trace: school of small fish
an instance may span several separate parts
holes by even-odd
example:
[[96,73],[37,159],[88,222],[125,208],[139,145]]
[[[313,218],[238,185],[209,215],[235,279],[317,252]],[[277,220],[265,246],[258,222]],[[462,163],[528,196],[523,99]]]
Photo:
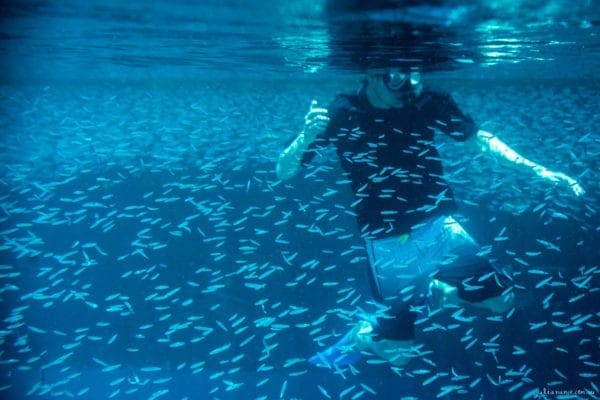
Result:
[[438,143],[448,177],[460,205],[459,219],[482,245],[482,254],[513,269],[516,304],[507,314],[493,314],[467,307],[420,311],[414,360],[405,367],[395,367],[369,355],[350,367],[331,370],[308,365],[306,359],[338,340],[362,314],[376,311],[366,278],[367,258],[352,206],[354,198],[332,150],[324,150],[300,175],[287,182],[278,181],[274,172],[277,155],[302,125],[303,112],[313,97],[325,103],[339,90],[340,83],[306,82],[276,90],[261,82],[196,84],[191,81],[161,85],[95,83],[89,86],[0,86],[0,120],[2,124],[0,192],[0,298],[2,309],[0,332],[0,398],[204,399],[302,399],[419,398],[588,399],[600,397],[600,329],[599,291],[600,259],[599,174],[600,146],[597,87],[528,85],[464,86],[453,88],[457,102],[480,123],[529,158],[577,178],[587,193],[576,199],[569,190],[525,176],[442,137]]

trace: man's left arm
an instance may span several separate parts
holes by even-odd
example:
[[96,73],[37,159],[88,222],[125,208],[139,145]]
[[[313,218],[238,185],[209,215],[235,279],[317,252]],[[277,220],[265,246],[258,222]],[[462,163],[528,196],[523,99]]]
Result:
[[576,180],[563,173],[549,170],[543,166],[532,161],[522,156],[507,145],[496,136],[489,132],[482,130],[478,130],[476,137],[477,143],[482,150],[494,156],[506,161],[511,165],[520,169],[529,170],[541,178],[550,182],[557,184],[562,184],[568,186],[577,197],[582,195],[586,192]]

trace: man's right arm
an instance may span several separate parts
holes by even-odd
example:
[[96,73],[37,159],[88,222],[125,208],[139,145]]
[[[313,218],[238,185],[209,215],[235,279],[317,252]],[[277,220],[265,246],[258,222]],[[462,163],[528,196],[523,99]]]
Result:
[[277,163],[276,170],[277,175],[280,180],[286,180],[296,175],[301,168],[302,159],[304,154],[311,144],[316,140],[317,136],[325,131],[329,118],[327,114],[327,109],[316,107],[317,102],[313,100],[310,107],[309,111],[305,117],[305,125],[303,130],[296,138],[280,155]]
[[533,172],[538,176],[547,181],[554,183],[562,183],[569,187],[576,196],[581,196],[586,193],[582,186],[576,180],[565,174],[560,172],[554,172],[539,164],[524,157],[518,153],[493,134],[487,131],[479,130],[477,134],[477,141],[482,151],[488,152],[494,156],[506,161],[513,167],[520,167],[525,170],[529,170]]

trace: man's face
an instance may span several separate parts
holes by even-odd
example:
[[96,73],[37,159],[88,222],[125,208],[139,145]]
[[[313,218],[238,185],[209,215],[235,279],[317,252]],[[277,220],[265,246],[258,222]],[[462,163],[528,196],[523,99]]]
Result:
[[410,92],[414,91],[415,87],[421,84],[420,72],[417,70],[402,70],[398,68],[389,68],[382,75],[383,82],[388,89],[393,92]]
[[371,89],[377,96],[381,100],[389,107],[403,107],[420,95],[422,88],[420,73],[417,69],[388,68],[386,69],[378,69],[369,71],[367,75],[368,83],[371,87]]

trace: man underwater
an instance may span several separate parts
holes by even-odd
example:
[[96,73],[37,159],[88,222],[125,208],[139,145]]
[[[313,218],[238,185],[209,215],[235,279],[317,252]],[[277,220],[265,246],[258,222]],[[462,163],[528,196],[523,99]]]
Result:
[[554,184],[563,184],[579,197],[585,192],[576,180],[562,173],[554,172],[520,155],[492,133],[479,129],[472,119],[463,113],[449,94],[425,88],[418,68],[400,65],[367,70],[364,82],[357,94],[339,94],[327,109],[318,107],[314,101],[305,119],[305,128],[280,155],[276,169],[279,179],[286,180],[296,175],[301,168],[312,159],[320,147],[333,144],[356,198],[354,205],[360,230],[369,256],[370,276],[375,299],[388,309],[384,312],[362,320],[332,347],[312,357],[309,361],[315,365],[342,366],[356,361],[362,352],[371,353],[397,366],[405,365],[411,358],[411,350],[415,343],[416,310],[426,305],[437,307],[453,304],[469,304],[500,313],[510,309],[514,298],[510,276],[479,255],[481,249],[475,241],[451,215],[457,210],[452,191],[444,179],[441,160],[433,141],[435,133],[442,132],[455,140],[478,146],[483,151],[507,162],[511,165]]

